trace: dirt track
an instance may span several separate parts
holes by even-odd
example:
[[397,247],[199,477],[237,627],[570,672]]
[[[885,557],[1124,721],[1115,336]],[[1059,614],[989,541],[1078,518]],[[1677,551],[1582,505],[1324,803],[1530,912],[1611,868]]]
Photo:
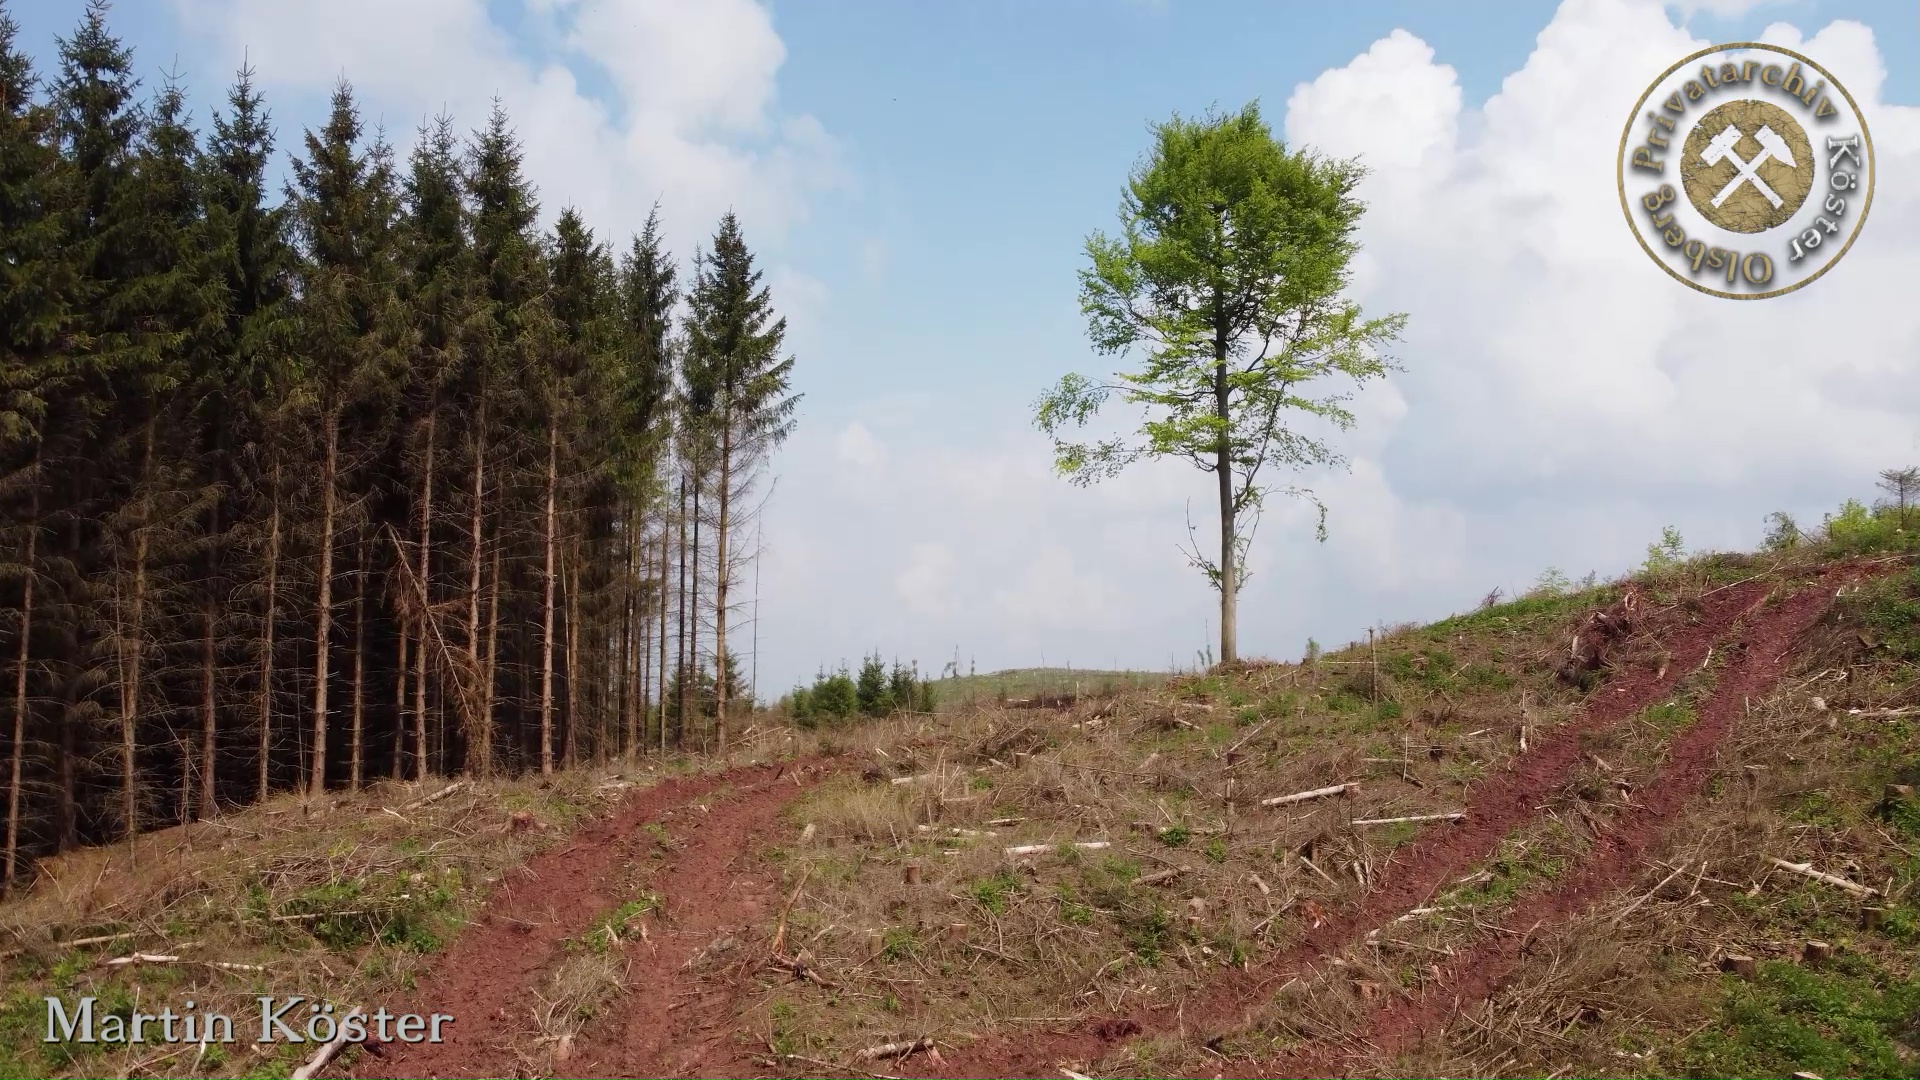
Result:
[[[1377,1053],[1387,1057],[1443,1025],[1461,1002],[1481,1000],[1492,994],[1513,971],[1536,930],[1576,914],[1634,879],[1649,848],[1661,839],[1677,814],[1702,790],[1715,764],[1717,749],[1751,699],[1767,693],[1787,671],[1796,642],[1830,607],[1833,585],[1810,586],[1767,611],[1732,645],[1735,655],[1696,720],[1669,746],[1669,758],[1656,780],[1644,788],[1639,803],[1596,839],[1594,851],[1574,875],[1555,888],[1526,896],[1508,913],[1503,930],[1440,966],[1440,978],[1409,998],[1395,998],[1374,1013],[1366,1027]],[[1258,1071],[1257,1076],[1341,1076],[1363,1064],[1354,1054],[1307,1046]]]
[[1584,710],[1510,763],[1506,770],[1481,780],[1468,794],[1464,822],[1428,828],[1394,854],[1374,889],[1356,906],[1327,920],[1293,947],[1250,972],[1228,972],[1208,991],[1184,1002],[1174,1015],[1144,1009],[1122,1018],[1091,1018],[1085,1031],[993,1037],[951,1057],[946,1069],[908,1073],[923,1076],[1058,1076],[1062,1062],[1092,1062],[1114,1048],[1098,1031],[1133,1031],[1149,1036],[1190,1025],[1223,1032],[1246,1026],[1248,1011],[1263,1001],[1267,989],[1291,977],[1310,962],[1360,938],[1371,929],[1430,900],[1441,887],[1491,855],[1508,832],[1536,816],[1538,806],[1571,775],[1580,762],[1582,737],[1619,723],[1661,699],[1682,676],[1702,663],[1711,647],[1767,598],[1767,586],[1748,582],[1705,597],[1690,623],[1654,634],[1670,654],[1665,670],[1626,670],[1598,690]]
[[[697,1025],[715,1018],[714,1001],[670,1013],[688,976],[680,969],[688,955],[725,929],[766,920],[769,886],[738,865],[757,834],[763,836],[781,807],[821,774],[817,763],[753,766],[713,776],[669,780],[639,793],[609,819],[586,827],[565,849],[537,856],[490,900],[480,917],[437,962],[414,996],[395,1011],[441,1012],[457,1016],[442,1044],[391,1044],[379,1057],[370,1052],[359,1057],[354,1075],[365,1077],[430,1077],[551,1075],[550,1069],[577,1075],[691,1075],[731,1067],[723,1030],[702,1035]],[[627,947],[633,965],[626,993],[615,1002],[606,1023],[578,1041],[589,1047],[597,1034],[612,1045],[597,1057],[583,1051],[564,1064],[553,1063],[550,1050],[537,1044],[534,993],[561,955],[564,941],[628,898],[618,891],[624,872],[657,844],[643,826],[677,815],[698,823],[689,829],[672,828],[683,844],[648,881],[648,887],[666,898],[664,917],[651,942]]]
[[[583,832],[568,849],[535,858],[437,964],[410,1005],[461,1016],[446,1044],[388,1048],[384,1056],[362,1055],[355,1064],[361,1076],[721,1076],[757,1074],[736,1033],[740,988],[747,986],[781,902],[778,885],[746,862],[783,807],[820,776],[817,764],[799,784],[791,766],[758,766],[706,778],[670,781],[639,794],[612,818]],[[1682,609],[1655,613],[1641,636],[1667,651],[1662,667],[1629,666],[1596,692],[1580,714],[1469,790],[1465,822],[1429,828],[1396,852],[1374,890],[1253,971],[1228,973],[1174,1011],[1087,1018],[1082,1030],[1000,1034],[951,1054],[942,1066],[920,1056],[895,1066],[909,1076],[1058,1076],[1062,1063],[1092,1063],[1117,1046],[1100,1032],[1149,1035],[1240,1030],[1272,987],[1394,917],[1431,900],[1438,890],[1493,853],[1580,764],[1582,737],[1617,725],[1662,698],[1716,646],[1735,651],[1697,722],[1675,740],[1661,779],[1559,888],[1521,898],[1508,922],[1523,926],[1564,918],[1618,887],[1707,778],[1718,746],[1748,697],[1762,693],[1779,678],[1800,635],[1828,608],[1834,585],[1831,577],[1758,614],[1769,586],[1752,582],[1723,588]],[[645,883],[667,900],[647,943],[629,943],[627,989],[575,1043],[578,1049],[562,1062],[538,1041],[533,995],[559,958],[563,942],[622,901],[622,876],[655,842],[641,827],[673,813],[697,815],[698,827],[674,830],[682,844]],[[1436,989],[1382,1006],[1370,1026],[1379,1050],[1405,1046],[1443,1022],[1454,1001],[1485,997],[1520,959],[1521,937],[1498,934],[1446,966]],[[1259,1069],[1260,1075],[1320,1075],[1366,1066],[1358,1058],[1332,1049],[1308,1047]],[[739,944],[709,963],[717,978],[703,979],[687,962],[726,937]]]

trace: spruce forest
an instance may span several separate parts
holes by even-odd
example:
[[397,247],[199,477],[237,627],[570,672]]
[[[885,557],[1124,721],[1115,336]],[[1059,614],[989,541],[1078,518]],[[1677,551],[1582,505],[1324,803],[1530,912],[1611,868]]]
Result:
[[288,789],[314,795],[387,777],[551,771],[620,754],[726,745],[729,718],[752,706],[736,663],[740,573],[768,459],[793,427],[792,357],[738,220],[728,213],[684,269],[664,246],[657,210],[638,237],[602,236],[570,208],[543,232],[509,115],[434,119],[397,148],[369,124],[343,80],[322,129],[282,133],[245,69],[215,108],[196,110],[177,78],[146,86],[98,0],[59,43],[57,71],[34,71],[0,3],[0,666],[6,883],[21,879],[32,857],[193,820]]

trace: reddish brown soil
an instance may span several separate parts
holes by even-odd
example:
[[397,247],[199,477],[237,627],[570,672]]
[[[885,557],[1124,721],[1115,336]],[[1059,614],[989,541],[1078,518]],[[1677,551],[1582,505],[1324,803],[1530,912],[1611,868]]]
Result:
[[[1712,645],[1766,598],[1767,586],[1753,581],[1715,591],[1687,609],[1649,617],[1648,637],[1667,649],[1668,661],[1660,670],[1638,667],[1622,671],[1595,693],[1581,714],[1511,761],[1506,769],[1477,782],[1467,796],[1464,821],[1428,828],[1393,854],[1375,889],[1353,906],[1310,930],[1294,946],[1250,972],[1229,972],[1173,1012],[1141,1010],[1125,1017],[1148,1036],[1191,1025],[1222,1033],[1246,1026],[1248,1011],[1261,1005],[1267,988],[1293,976],[1306,964],[1363,936],[1367,931],[1430,900],[1439,888],[1491,855],[1506,834],[1536,815],[1549,794],[1564,784],[1580,762],[1584,737],[1609,728],[1661,699],[1679,678],[1703,663]],[[1061,1062],[1096,1060],[1113,1047],[1096,1032],[1117,1028],[1092,1017],[1080,1032],[1030,1032],[992,1037],[949,1057],[947,1069],[917,1075],[1025,1077],[1058,1076]]]
[[[1753,699],[1768,692],[1787,671],[1795,644],[1829,608],[1833,595],[1831,583],[1806,588],[1765,613],[1733,644],[1734,655],[1696,721],[1669,745],[1669,758],[1656,780],[1639,793],[1640,803],[1620,816],[1610,830],[1600,835],[1577,873],[1556,888],[1525,896],[1505,918],[1507,933],[1495,934],[1441,966],[1441,977],[1409,998],[1395,999],[1376,1011],[1366,1028],[1378,1053],[1386,1057],[1413,1044],[1424,1034],[1442,1028],[1461,1003],[1486,999],[1507,979],[1528,949],[1535,929],[1570,917],[1636,879],[1649,848],[1659,841],[1680,811],[1702,790],[1716,763],[1717,748]],[[1305,1046],[1255,1075],[1304,1077],[1342,1075],[1362,1064],[1351,1052]]]
[[[536,1044],[535,992],[561,955],[562,943],[623,901],[622,880],[658,843],[642,826],[675,816],[670,831],[683,845],[646,885],[666,897],[667,934],[655,933],[656,955],[639,945],[631,969],[628,994],[616,1008],[633,1010],[635,1016],[661,1014],[688,975],[678,969],[702,929],[717,925],[715,916],[765,914],[746,890],[734,886],[744,870],[735,864],[755,833],[764,831],[780,808],[797,793],[796,778],[818,774],[816,765],[792,763],[749,767],[711,776],[669,780],[636,794],[609,819],[584,827],[564,849],[537,855],[491,898],[480,916],[437,961],[410,1001],[390,1008],[395,1012],[446,1013],[458,1018],[443,1028],[444,1043],[368,1045],[357,1061],[355,1075],[369,1078],[547,1075],[549,1052]],[[656,1075],[675,1071],[639,1054],[628,1075]],[[576,1057],[562,1069],[575,1075],[606,1075],[602,1065]],[[727,787],[702,810],[696,799]],[[637,1022],[631,1036],[643,1036]]]
[[[582,1034],[583,1053],[563,1067],[568,1076],[672,1077],[726,1077],[758,1074],[736,1040],[739,994],[769,955],[767,943],[784,902],[777,883],[751,864],[757,848],[769,838],[778,813],[801,789],[785,782],[765,785],[713,806],[681,854],[653,886],[666,897],[665,926],[655,930],[649,943],[628,948],[633,961],[626,990],[605,1019]],[[694,971],[686,965],[711,948]]]

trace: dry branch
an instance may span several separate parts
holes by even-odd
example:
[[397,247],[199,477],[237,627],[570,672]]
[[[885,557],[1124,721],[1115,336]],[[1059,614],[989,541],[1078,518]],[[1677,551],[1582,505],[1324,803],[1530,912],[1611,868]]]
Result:
[[434,793],[404,805],[402,810],[415,810],[430,805],[447,797],[468,786],[468,780],[458,780]]
[[1004,849],[1004,853],[1009,856],[1020,856],[1043,853],[1065,845],[1084,850],[1098,850],[1110,847],[1110,841],[1092,841],[1090,842],[1074,842],[1069,845],[1055,844],[1038,844],[1010,846]]
[[866,1048],[858,1052],[855,1056],[860,1061],[872,1061],[884,1058],[904,1057],[914,1052],[933,1049],[934,1043],[930,1036],[904,1042],[892,1042]]
[[1260,805],[1264,807],[1271,807],[1294,804],[1320,798],[1345,794],[1360,787],[1357,782],[1349,782],[1261,800]]
[[364,1010],[356,1005],[337,1026],[335,1035],[315,1053],[311,1059],[291,1074],[291,1080],[312,1080],[333,1058],[347,1042],[347,1021],[360,1016],[364,1016]]
[[1355,819],[1350,823],[1355,826],[1381,825],[1435,821],[1449,821],[1462,820],[1466,816],[1464,812],[1449,812],[1444,813],[1416,815],[1396,817],[1367,819]]
[[1845,878],[1815,870],[1810,863],[1795,863],[1775,857],[1769,857],[1769,862],[1780,868],[1835,887],[1864,898],[1879,895],[1879,890],[1853,882]]

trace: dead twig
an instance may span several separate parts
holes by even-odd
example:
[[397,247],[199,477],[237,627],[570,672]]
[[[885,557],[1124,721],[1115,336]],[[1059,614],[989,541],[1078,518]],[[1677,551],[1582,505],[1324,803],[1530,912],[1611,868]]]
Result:
[[1796,863],[1770,856],[1767,860],[1774,866],[1835,887],[1864,898],[1879,895],[1879,890],[1853,882],[1845,878],[1815,870],[1810,863]]
[[1320,798],[1346,794],[1360,786],[1357,782],[1349,782],[1261,800],[1260,805],[1264,807],[1270,807],[1294,804]]
[[347,1042],[348,1028],[348,1021],[365,1015],[363,1008],[356,1006],[347,1015],[337,1027],[334,1037],[321,1047],[308,1062],[292,1072],[291,1076],[292,1080],[312,1080],[338,1053]]

